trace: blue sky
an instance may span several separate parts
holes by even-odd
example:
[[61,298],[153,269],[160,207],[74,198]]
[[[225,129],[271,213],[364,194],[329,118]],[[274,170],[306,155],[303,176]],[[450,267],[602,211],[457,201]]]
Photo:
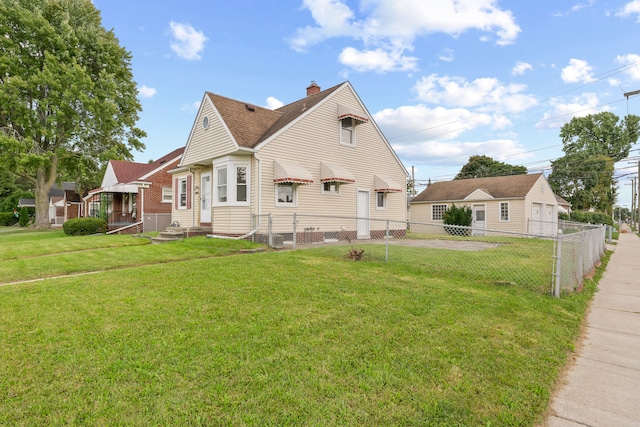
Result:
[[[574,117],[608,110],[622,117],[628,113],[640,115],[640,96],[625,98],[622,93],[640,89],[640,0],[613,1],[581,0],[496,1],[492,0],[236,0],[232,1],[94,0],[107,29],[113,29],[121,44],[133,54],[132,65],[143,109],[138,125],[148,133],[145,152],[134,155],[137,162],[153,160],[185,144],[205,91],[272,108],[301,99],[312,79],[324,89],[349,80],[409,171],[414,167],[417,184],[452,179],[472,154],[482,154],[507,163],[527,166],[531,172],[549,171],[550,161],[563,155],[559,133],[561,125]],[[620,205],[631,207],[630,174],[637,174],[640,145],[634,145],[630,161],[617,163]]]

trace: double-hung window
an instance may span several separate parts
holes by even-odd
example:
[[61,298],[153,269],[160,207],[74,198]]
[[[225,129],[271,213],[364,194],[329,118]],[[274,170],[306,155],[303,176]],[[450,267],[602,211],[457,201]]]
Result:
[[186,209],[187,207],[187,179],[188,178],[184,177],[178,180],[178,198],[179,202],[178,207],[180,209]]
[[170,187],[165,187],[163,188],[162,189],[162,203],[171,203],[173,199],[172,190]]
[[388,193],[382,192],[377,192],[376,195],[376,208],[379,209],[386,209],[386,194]]
[[228,188],[227,186],[228,178],[227,173],[228,167],[221,167],[217,169],[217,186],[216,184],[217,190],[217,203],[227,203],[227,192]]
[[218,164],[214,164],[214,186],[215,192],[214,199],[214,206],[246,206],[249,202],[249,196],[250,169],[248,161],[227,160]]
[[341,123],[341,144],[346,145],[355,146],[356,140],[355,130],[356,128],[356,124],[354,119],[350,117],[340,119]]

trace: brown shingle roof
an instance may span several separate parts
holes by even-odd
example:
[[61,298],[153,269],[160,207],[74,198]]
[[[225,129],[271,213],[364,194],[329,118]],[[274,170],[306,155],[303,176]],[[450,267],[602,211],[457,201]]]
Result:
[[480,189],[494,198],[500,199],[507,198],[520,198],[525,197],[542,174],[525,174],[521,175],[455,180],[444,182],[437,182],[432,184],[413,199],[410,203],[421,202],[450,201],[456,201],[463,200],[476,190]]
[[341,84],[281,107],[276,110],[271,110],[208,92],[206,94],[214,105],[240,147],[253,148],[285,127],[308,110],[320,102],[342,85]]
[[157,160],[151,163],[140,163],[121,160],[110,160],[114,172],[118,183],[130,183],[136,181],[141,177],[165,163],[175,158],[184,152],[184,147],[176,149],[170,153],[163,156]]

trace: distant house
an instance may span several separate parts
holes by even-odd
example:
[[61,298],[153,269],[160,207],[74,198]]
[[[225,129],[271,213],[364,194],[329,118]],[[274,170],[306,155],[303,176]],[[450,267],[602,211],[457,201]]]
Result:
[[[306,214],[406,220],[406,181],[408,173],[349,82],[323,90],[313,81],[305,97],[275,110],[268,109],[208,92],[205,93],[186,144],[184,155],[178,167],[172,171],[174,198],[171,220],[183,227],[205,227],[215,234],[240,236],[249,233],[255,227],[254,216]],[[372,232],[367,221],[362,221],[358,226],[357,238],[369,238]],[[399,225],[406,232],[406,224]]]
[[90,190],[84,200],[86,216],[93,216],[106,215],[109,231],[115,231],[129,233],[147,231],[157,231],[164,230],[170,224],[171,210],[173,199],[171,184],[172,179],[168,171],[176,167],[181,159],[184,149],[181,147],[151,163],[140,163],[117,160],[110,160],[106,170],[100,188]]
[[557,228],[558,202],[543,173],[458,180],[434,183],[410,201],[411,221],[434,223],[442,223],[444,214],[451,205],[471,207],[473,212],[473,226],[480,230],[485,229],[529,233],[540,235],[555,235]]
[[[54,184],[48,193],[49,217],[52,227],[60,226],[69,219],[82,216],[82,198],[76,191],[76,184],[73,182],[64,182],[60,185]],[[35,199],[19,199],[18,207],[31,207],[35,208]]]
[[563,213],[569,215],[571,214],[571,210],[572,204],[563,198],[557,195],[556,194],[556,198],[558,203],[558,214]]

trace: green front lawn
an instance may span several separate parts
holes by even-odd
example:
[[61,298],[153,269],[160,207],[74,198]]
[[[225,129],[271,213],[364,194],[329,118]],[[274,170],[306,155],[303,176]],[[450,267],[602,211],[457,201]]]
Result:
[[[0,259],[0,276],[20,277],[20,271],[42,277],[50,274],[31,265],[68,264],[70,254],[84,261],[85,270],[115,269],[87,275],[0,287],[0,425],[24,426],[41,425],[219,425],[382,426],[390,425],[533,426],[542,420],[554,385],[577,336],[594,284],[590,281],[584,293],[557,299],[519,287],[469,280],[468,274],[433,275],[428,267],[415,263],[349,262],[344,255],[319,249],[226,256],[253,243],[195,238],[163,245],[139,245],[139,239],[129,238],[133,246],[117,244],[123,236],[101,236],[114,243],[111,247],[99,239],[86,241],[93,249],[72,253],[62,244],[48,255]],[[82,237],[65,237],[72,249]],[[0,240],[0,255],[5,249],[5,239]]]

